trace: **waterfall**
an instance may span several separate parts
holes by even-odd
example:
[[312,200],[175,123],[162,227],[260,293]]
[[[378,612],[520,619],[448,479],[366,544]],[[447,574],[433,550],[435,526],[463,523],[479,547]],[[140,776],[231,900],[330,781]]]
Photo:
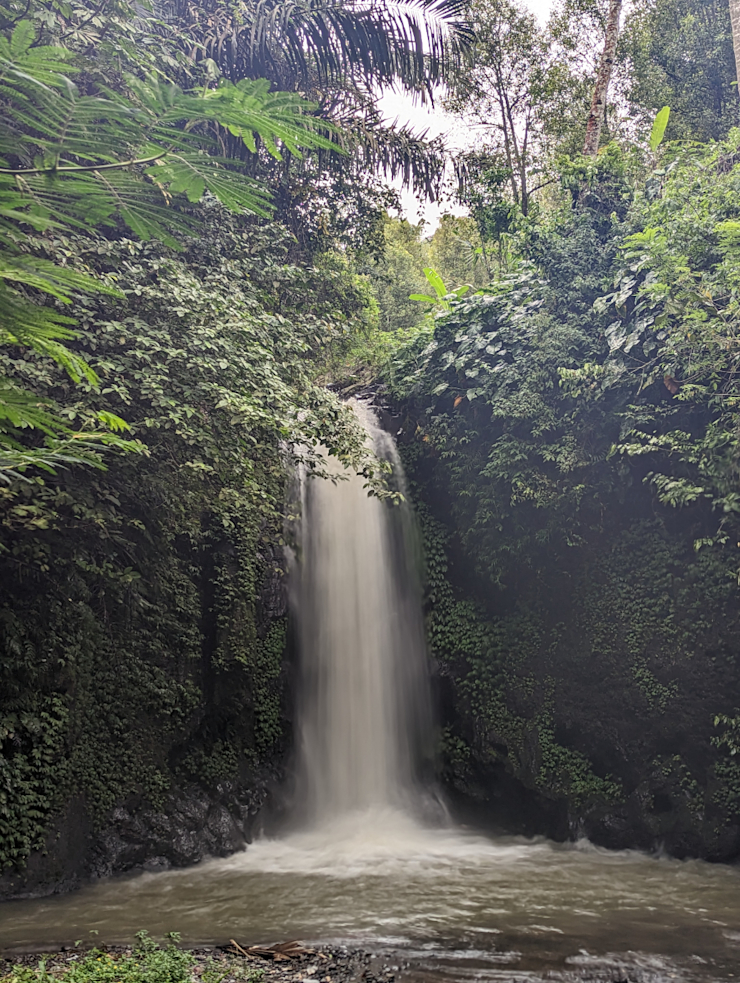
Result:
[[[320,822],[356,812],[388,807],[416,813],[422,802],[423,772],[433,758],[429,684],[417,566],[413,552],[413,518],[407,505],[393,505],[368,495],[364,479],[346,469],[335,459],[327,458],[327,467],[336,480],[312,479],[304,487],[300,544],[301,559],[294,577],[294,603],[299,629],[301,676],[298,722],[299,748],[299,797],[301,816]],[[403,470],[393,439],[380,428],[373,412],[364,402],[352,401],[377,455],[390,462],[396,487],[403,488]]]

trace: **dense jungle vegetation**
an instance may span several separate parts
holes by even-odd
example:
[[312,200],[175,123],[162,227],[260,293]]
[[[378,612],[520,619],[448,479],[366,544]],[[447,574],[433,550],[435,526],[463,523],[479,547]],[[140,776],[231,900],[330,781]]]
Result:
[[[129,4],[124,0],[2,0],[0,7],[0,510],[0,674],[0,863],[5,897],[161,859],[178,865],[238,847],[282,766],[291,743],[291,666],[282,547],[287,483],[299,461],[321,478],[321,444],[366,475],[371,490],[384,495],[383,475],[341,397],[370,387],[394,417],[426,548],[428,629],[443,714],[442,768],[446,782],[491,821],[509,825],[514,801],[521,827],[725,860],[740,853],[740,506],[739,475],[740,115],[728,0],[649,0],[624,10],[607,100],[599,94],[616,0],[559,0],[545,28],[516,0],[425,0],[367,5],[346,0],[185,0]],[[439,102],[478,135],[474,146],[453,156],[442,143],[383,120],[377,98],[387,86]],[[433,233],[397,217],[399,186],[453,205]]]

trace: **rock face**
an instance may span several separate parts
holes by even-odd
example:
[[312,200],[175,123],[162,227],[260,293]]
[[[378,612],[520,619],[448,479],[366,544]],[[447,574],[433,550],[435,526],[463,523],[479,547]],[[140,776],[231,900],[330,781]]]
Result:
[[172,791],[160,810],[137,806],[133,803],[117,805],[112,811],[109,824],[97,831],[92,828],[83,804],[80,800],[69,802],[63,815],[57,818],[48,836],[46,851],[34,851],[25,870],[7,873],[0,878],[0,899],[7,900],[63,893],[78,887],[87,880],[136,869],[158,870],[191,865],[207,857],[222,857],[242,849],[251,841],[256,817],[267,799],[270,777],[254,779],[246,788],[227,781],[209,791],[194,785]]
[[208,856],[224,856],[244,848],[251,839],[252,828],[255,818],[266,798],[267,788],[264,781],[255,786],[239,790],[224,782],[210,796],[202,788],[191,787],[169,796],[164,808],[160,811],[145,809],[137,812],[118,805],[113,811],[111,825],[100,831],[93,839],[89,857],[90,874],[100,877],[137,867],[148,869],[162,869],[191,865]]

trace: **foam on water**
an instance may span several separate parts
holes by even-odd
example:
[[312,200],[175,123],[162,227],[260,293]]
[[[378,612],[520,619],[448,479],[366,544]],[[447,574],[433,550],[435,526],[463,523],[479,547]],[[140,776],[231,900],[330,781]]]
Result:
[[[536,842],[513,838],[494,843],[488,838],[455,828],[425,827],[407,813],[392,807],[380,807],[347,811],[283,838],[263,838],[255,842],[247,851],[232,858],[235,868],[274,873],[318,874],[326,877],[347,878],[362,876],[383,877],[415,873],[423,877],[433,878],[446,868],[458,873],[465,868],[479,869],[483,866],[509,865],[518,861],[531,861]],[[545,852],[552,851],[552,845],[543,839],[538,847]]]

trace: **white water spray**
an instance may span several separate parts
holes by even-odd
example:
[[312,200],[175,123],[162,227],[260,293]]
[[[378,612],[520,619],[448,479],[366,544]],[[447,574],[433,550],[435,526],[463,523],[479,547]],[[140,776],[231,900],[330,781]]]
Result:
[[[300,639],[302,676],[299,715],[299,812],[315,822],[327,822],[353,812],[393,808],[414,812],[421,801],[420,772],[430,756],[429,684],[418,583],[411,547],[411,519],[406,506],[393,506],[368,495],[364,480],[331,458],[326,464],[338,480],[314,479],[306,487],[301,539],[302,556],[294,592]],[[357,401],[353,405],[377,454],[391,462],[397,484],[404,480],[393,440],[381,430],[371,409]]]

